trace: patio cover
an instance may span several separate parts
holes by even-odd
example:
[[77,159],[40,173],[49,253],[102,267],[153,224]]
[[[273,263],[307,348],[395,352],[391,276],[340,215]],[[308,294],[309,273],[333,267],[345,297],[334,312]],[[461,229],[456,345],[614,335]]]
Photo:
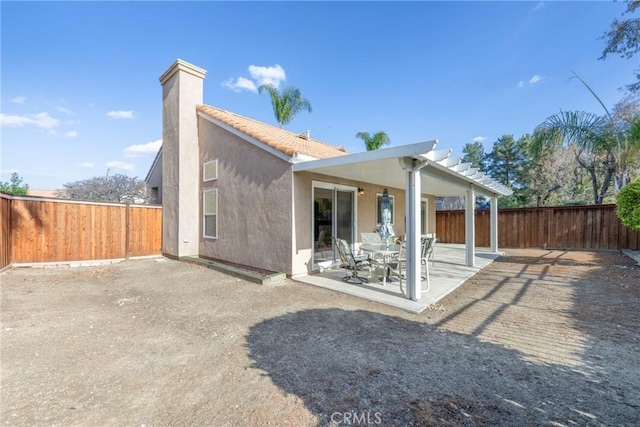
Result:
[[497,197],[513,194],[511,190],[459,158],[452,158],[450,149],[436,150],[437,140],[323,159],[312,159],[294,156],[293,172],[310,172],[404,190],[406,195],[407,274],[407,297],[414,300],[420,299],[421,295],[420,263],[419,258],[420,244],[419,233],[420,201],[422,192],[438,196],[465,196],[466,215],[465,228],[465,241],[467,265],[473,267],[475,256],[475,195],[483,195],[491,198],[491,251],[497,251]]
[[452,149],[436,150],[437,140],[430,141],[322,159],[300,161],[293,165],[293,172],[309,171],[331,176],[396,188],[404,190],[406,186],[406,173],[402,159],[409,157],[421,161],[427,161],[426,166],[420,170],[421,185],[423,192],[437,196],[466,196],[469,185],[473,184],[477,195],[484,195],[488,197],[509,195],[513,193],[510,189],[494,180],[468,163],[463,163],[460,157],[450,157]]

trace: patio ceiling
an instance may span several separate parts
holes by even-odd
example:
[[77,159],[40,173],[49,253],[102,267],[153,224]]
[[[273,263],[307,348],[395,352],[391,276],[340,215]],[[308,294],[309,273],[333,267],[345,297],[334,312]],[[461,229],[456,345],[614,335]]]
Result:
[[372,183],[377,185],[405,190],[407,173],[403,168],[402,159],[409,157],[421,161],[426,161],[427,166],[421,169],[421,185],[423,193],[439,196],[464,196],[472,183],[478,195],[493,196],[509,195],[513,192],[509,188],[497,182],[478,170],[470,167],[470,163],[463,163],[460,158],[450,158],[451,150],[435,150],[437,140],[419,143],[400,146],[330,158],[299,161],[293,165],[293,172],[300,172],[305,171],[362,182]]

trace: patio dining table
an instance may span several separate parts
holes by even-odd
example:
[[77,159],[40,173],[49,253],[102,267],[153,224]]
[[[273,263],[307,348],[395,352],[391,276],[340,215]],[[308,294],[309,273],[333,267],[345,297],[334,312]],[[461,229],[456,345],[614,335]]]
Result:
[[400,245],[372,244],[365,245],[361,245],[360,248],[363,251],[382,255],[383,259],[383,266],[385,274],[380,278],[385,286],[387,281],[392,282],[399,280],[390,276],[390,270],[388,267],[389,260],[394,256],[398,255],[400,251]]

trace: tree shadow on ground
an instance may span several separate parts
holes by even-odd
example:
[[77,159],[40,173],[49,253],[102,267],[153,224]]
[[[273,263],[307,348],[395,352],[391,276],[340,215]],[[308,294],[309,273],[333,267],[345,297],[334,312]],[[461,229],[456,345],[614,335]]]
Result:
[[402,426],[415,425],[434,426],[457,425],[637,425],[640,421],[637,409],[618,400],[609,398],[615,388],[583,372],[565,366],[534,364],[523,360],[522,353],[479,340],[473,336],[441,331],[433,326],[396,317],[361,310],[315,309],[292,313],[266,320],[252,327],[246,337],[253,368],[262,370],[285,393],[299,396],[309,411],[319,418],[319,425],[369,425]]

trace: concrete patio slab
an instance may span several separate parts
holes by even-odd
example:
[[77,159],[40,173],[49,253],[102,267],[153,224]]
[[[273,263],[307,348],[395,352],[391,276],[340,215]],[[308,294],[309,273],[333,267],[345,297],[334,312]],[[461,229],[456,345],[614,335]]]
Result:
[[[433,262],[430,262],[430,286],[428,290],[426,280],[422,281],[422,298],[417,301],[408,300],[397,282],[384,284],[378,280],[383,270],[374,271],[368,283],[358,284],[346,283],[341,280],[345,274],[344,270],[339,268],[327,269],[313,274],[294,277],[293,280],[370,300],[405,310],[412,313],[420,313],[428,307],[436,303],[461,285],[468,279],[499,257],[503,253],[495,253],[488,250],[477,249],[475,260],[476,267],[469,267],[465,265],[465,247],[461,244],[437,244],[434,254]],[[406,286],[402,289],[406,291]]]

